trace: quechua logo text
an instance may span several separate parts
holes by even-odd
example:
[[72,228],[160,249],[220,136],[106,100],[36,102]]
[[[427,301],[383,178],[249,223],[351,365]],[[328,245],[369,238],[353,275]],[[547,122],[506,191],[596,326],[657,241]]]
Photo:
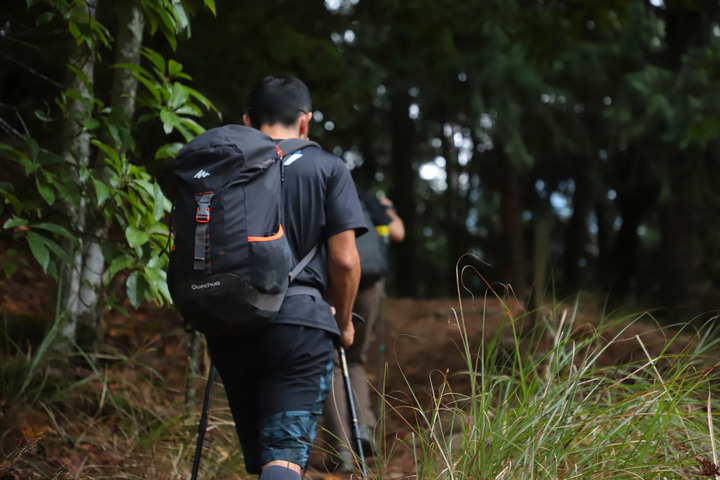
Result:
[[214,282],[209,282],[202,284],[191,284],[191,289],[194,290],[200,290],[209,288],[218,287],[222,284],[219,280]]

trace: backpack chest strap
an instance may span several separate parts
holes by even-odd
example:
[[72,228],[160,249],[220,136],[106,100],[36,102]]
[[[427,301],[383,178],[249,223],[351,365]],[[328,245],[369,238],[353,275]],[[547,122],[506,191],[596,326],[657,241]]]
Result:
[[208,229],[210,218],[210,203],[215,192],[207,192],[200,194],[196,194],[195,198],[198,205],[195,218],[196,222],[194,245],[194,270],[204,270],[206,265],[206,254],[209,247],[209,240]]

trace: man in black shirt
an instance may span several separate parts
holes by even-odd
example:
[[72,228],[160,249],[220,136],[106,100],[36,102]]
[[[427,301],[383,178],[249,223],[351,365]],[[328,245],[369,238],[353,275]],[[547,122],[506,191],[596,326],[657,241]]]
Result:
[[[311,287],[331,295],[333,308],[318,295],[303,294],[286,297],[279,313],[270,326],[256,333],[241,337],[207,337],[209,351],[223,381],[243,451],[248,473],[261,473],[260,480],[299,480],[306,466],[315,435],[318,421],[331,384],[335,341],[347,349],[353,343],[354,331],[351,316],[361,269],[354,238],[366,231],[364,217],[349,170],[340,159],[316,147],[309,147],[284,157],[283,211],[285,230],[296,262],[303,257],[317,244],[318,252],[291,285]],[[312,117],[310,95],[304,83],[294,77],[265,77],[252,91],[244,121],[246,125],[259,129],[274,139],[307,138],[309,123]]]

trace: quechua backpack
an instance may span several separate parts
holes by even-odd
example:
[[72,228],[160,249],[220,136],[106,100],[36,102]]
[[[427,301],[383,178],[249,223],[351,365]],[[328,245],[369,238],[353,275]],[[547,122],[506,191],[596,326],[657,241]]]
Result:
[[178,189],[174,215],[173,243],[168,270],[168,287],[176,307],[191,327],[209,335],[235,335],[249,332],[268,324],[277,313],[293,278],[309,263],[317,250],[317,246],[296,264],[283,229],[282,187],[284,176],[282,157],[317,143],[296,139],[289,139],[277,143],[261,131],[240,125],[227,125],[206,131],[185,145],[176,156],[173,167]]

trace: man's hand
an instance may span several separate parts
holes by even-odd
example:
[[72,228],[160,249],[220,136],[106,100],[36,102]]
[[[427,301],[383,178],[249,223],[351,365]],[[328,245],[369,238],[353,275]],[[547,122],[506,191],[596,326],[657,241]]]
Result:
[[354,340],[355,330],[354,325],[352,321],[347,323],[345,328],[341,329],[339,341],[340,345],[344,348],[347,349],[353,344]]
[[[350,347],[354,341],[354,332],[355,334],[354,323],[351,316],[351,321],[346,323],[337,320],[337,311],[335,307],[331,306],[332,313],[336,318],[336,322],[340,325],[347,325],[346,329],[341,328],[341,333],[340,337],[339,342],[342,347],[346,349]],[[352,332],[349,331],[352,330]]]

